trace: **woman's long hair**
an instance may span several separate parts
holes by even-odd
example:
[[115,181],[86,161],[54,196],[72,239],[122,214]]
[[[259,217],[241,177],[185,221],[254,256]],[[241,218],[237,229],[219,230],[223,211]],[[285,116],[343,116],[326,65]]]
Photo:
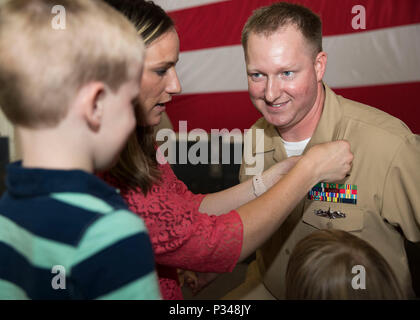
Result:
[[[111,175],[123,182],[130,188],[135,189],[140,187],[145,196],[154,184],[160,180],[160,175],[156,158],[156,144],[153,127],[143,125],[143,120],[146,116],[141,114],[141,110],[137,110],[137,128],[130,136],[124,149],[120,154],[118,162],[110,171]],[[174,28],[174,24],[172,20],[161,7],[155,5],[152,1],[134,0],[106,0],[107,3],[126,16],[134,25],[144,41],[146,48],[162,35]]]

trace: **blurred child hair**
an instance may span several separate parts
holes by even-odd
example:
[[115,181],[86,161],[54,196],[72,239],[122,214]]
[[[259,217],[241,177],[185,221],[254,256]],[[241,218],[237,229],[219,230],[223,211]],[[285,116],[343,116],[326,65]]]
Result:
[[[296,246],[290,258],[286,274],[286,299],[293,299],[404,299],[403,294],[393,272],[388,264],[378,251],[365,241],[350,233],[341,230],[329,229],[314,232],[300,241]],[[354,266],[361,266],[365,272],[365,288],[353,288],[352,281],[360,272],[351,273]]]

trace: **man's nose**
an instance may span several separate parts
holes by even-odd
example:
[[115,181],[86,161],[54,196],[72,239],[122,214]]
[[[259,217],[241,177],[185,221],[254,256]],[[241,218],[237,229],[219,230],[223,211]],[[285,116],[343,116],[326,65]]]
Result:
[[277,77],[268,77],[268,78],[265,90],[265,100],[269,103],[273,103],[277,100],[276,99],[280,97],[282,93],[282,85],[281,80],[276,78]]

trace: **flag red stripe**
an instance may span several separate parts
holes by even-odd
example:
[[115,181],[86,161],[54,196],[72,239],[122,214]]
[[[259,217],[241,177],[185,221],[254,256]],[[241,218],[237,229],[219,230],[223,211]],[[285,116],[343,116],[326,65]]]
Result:
[[[208,133],[212,129],[219,129],[226,128],[230,130],[237,128],[242,130],[250,127],[260,116],[250,101],[248,92],[237,92],[183,95],[174,96],[172,101],[168,106],[167,111],[176,131],[178,131],[178,121],[187,120],[188,130],[199,128],[206,130]],[[335,92],[347,98],[355,100],[378,108],[400,119],[406,123],[414,133],[420,134],[420,113],[417,101],[420,90],[420,82],[410,83],[339,89],[335,88]]]
[[[176,24],[180,35],[181,51],[195,50],[199,49],[240,44],[241,31],[247,19],[256,8],[273,3],[273,0],[233,0],[169,12]],[[353,30],[352,25],[352,20],[356,14],[351,13],[354,5],[363,5],[366,10],[366,31],[416,23],[420,22],[420,1],[416,0],[320,0],[290,0],[289,2],[299,3],[308,7],[320,15],[323,21],[323,32],[324,36],[361,32],[365,30]]]
[[168,104],[166,110],[175,130],[178,131],[178,127],[179,121],[186,120],[188,127],[188,131],[196,128],[200,128],[210,132],[211,129],[221,129],[226,128],[230,130],[235,128],[244,129],[250,127],[260,116],[250,101],[248,93],[244,91],[239,92],[216,93],[196,94],[189,94],[174,96],[172,102]]

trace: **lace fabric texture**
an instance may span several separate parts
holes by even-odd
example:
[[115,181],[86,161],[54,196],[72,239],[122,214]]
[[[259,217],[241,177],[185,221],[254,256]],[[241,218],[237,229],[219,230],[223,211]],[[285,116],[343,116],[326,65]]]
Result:
[[182,294],[179,284],[176,268],[201,272],[215,272],[219,273],[232,271],[239,257],[242,245],[243,227],[239,214],[234,211],[218,216],[210,215],[199,212],[199,206],[205,195],[191,193],[184,183],[176,178],[169,164],[159,165],[162,180],[160,184],[154,185],[146,197],[139,188],[135,190],[124,187],[123,183],[118,181],[109,174],[103,174],[102,178],[112,185],[120,190],[121,195],[126,201],[132,211],[143,218],[148,229],[154,251],[162,294],[164,299],[182,299]]

